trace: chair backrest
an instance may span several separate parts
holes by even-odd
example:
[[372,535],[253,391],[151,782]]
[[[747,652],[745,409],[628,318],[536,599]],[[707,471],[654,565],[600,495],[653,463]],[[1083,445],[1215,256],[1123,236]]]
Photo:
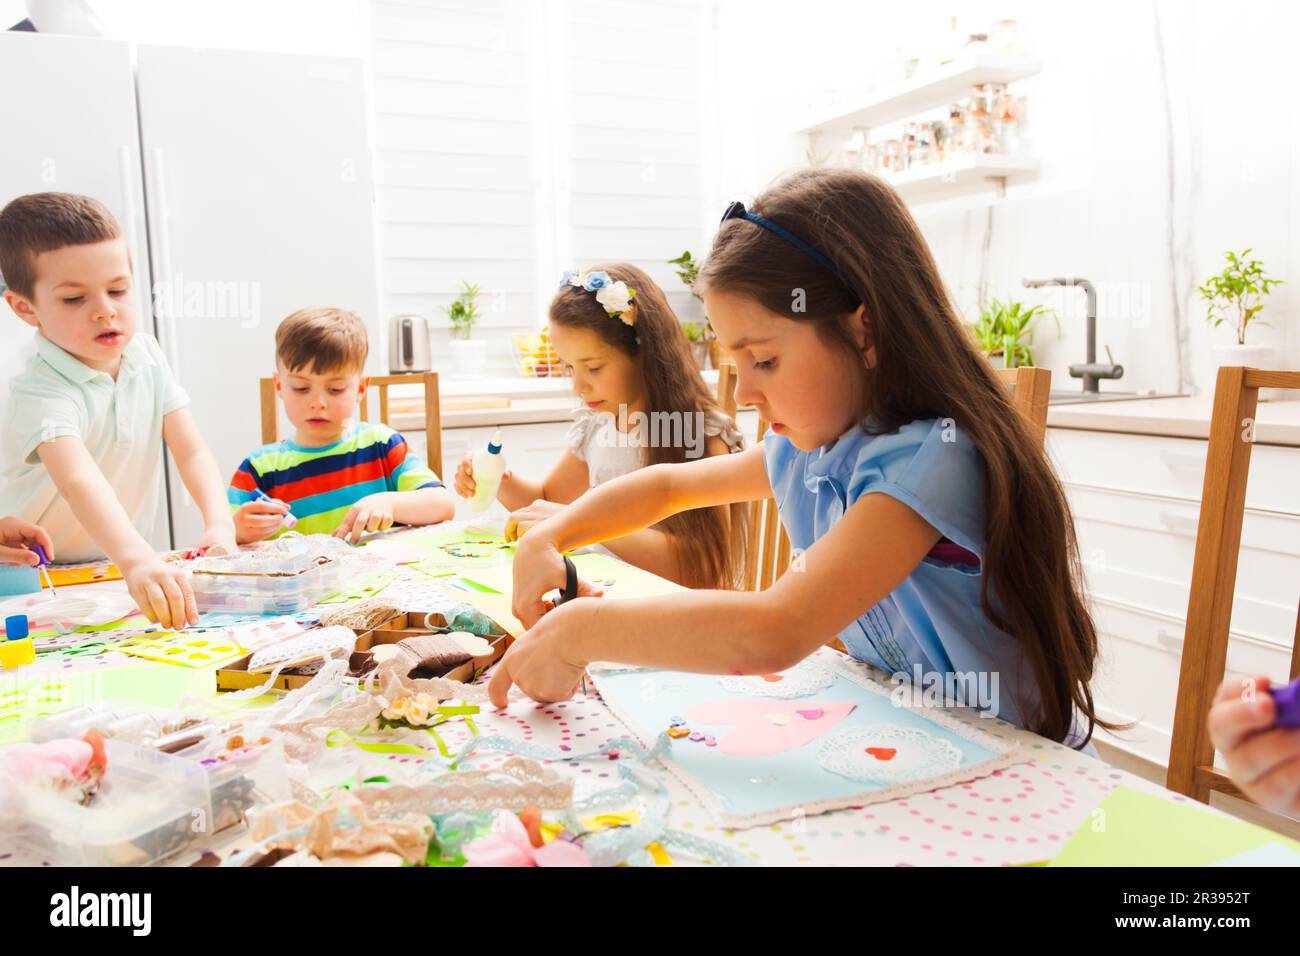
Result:
[[[744,590],[758,590],[768,588],[789,566],[791,546],[788,536],[779,522],[775,499],[768,498],[750,503],[749,538],[746,544],[742,583]],[[734,419],[737,411],[735,392],[737,378],[734,360],[727,360],[720,363],[717,400],[723,410]],[[767,422],[759,420],[757,437],[761,441],[767,429]]]
[[[1260,387],[1300,389],[1300,372],[1267,371],[1235,366],[1220,368],[1216,383],[1194,557],[1166,787],[1208,804],[1212,790],[1247,799],[1225,773],[1214,767],[1214,748],[1207,728],[1207,715],[1226,672],[1226,657],[1242,529],[1249,464],[1254,440],[1254,422]],[[1300,617],[1299,613],[1289,672],[1292,680],[1300,673]]]
[[1028,366],[1009,369],[995,369],[994,373],[998,380],[1013,390],[1013,403],[1030,424],[1041,445],[1045,440],[1051,376],[1050,369]]
[[[370,376],[367,392],[363,394],[360,405],[360,420],[368,420],[369,388],[378,388],[380,420],[384,425],[389,425],[390,409],[389,388],[394,385],[422,384],[426,443],[426,460],[429,467],[442,478],[442,447],[439,381],[437,372],[425,372],[394,375]],[[278,441],[278,418],[274,380],[268,376],[259,380],[262,440],[265,445]]]

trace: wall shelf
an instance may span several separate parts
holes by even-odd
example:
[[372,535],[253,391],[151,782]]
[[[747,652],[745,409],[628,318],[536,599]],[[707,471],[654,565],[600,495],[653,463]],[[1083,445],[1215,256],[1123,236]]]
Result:
[[942,198],[976,190],[991,184],[1002,186],[1009,179],[1030,176],[1038,171],[1039,163],[1036,158],[1028,156],[977,154],[928,165],[891,175],[881,174],[883,179],[895,188],[903,198],[910,201]]
[[855,129],[876,127],[929,109],[943,106],[969,94],[970,87],[977,84],[1008,83],[1037,73],[1041,67],[1039,61],[1022,54],[988,52],[968,55],[936,69],[873,92],[857,105],[844,105],[822,111],[805,122],[796,132],[805,134],[849,136]]

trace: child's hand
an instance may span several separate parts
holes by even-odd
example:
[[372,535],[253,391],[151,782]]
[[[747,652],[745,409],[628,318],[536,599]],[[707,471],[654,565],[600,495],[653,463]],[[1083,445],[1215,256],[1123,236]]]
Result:
[[290,505],[278,499],[269,500],[250,500],[241,505],[234,514],[235,537],[238,544],[247,544],[266,539],[280,529],[285,514],[289,513]]
[[21,520],[15,517],[0,518],[0,565],[21,566],[36,566],[39,562],[39,556],[30,548],[39,545],[52,561],[55,557],[52,542],[46,531],[38,526]]
[[213,554],[234,554],[238,549],[235,526],[232,521],[220,525],[207,527],[196,545],[196,549],[208,548]]
[[473,495],[477,486],[472,473],[472,466],[473,452],[467,452],[459,464],[454,477],[454,482],[456,493],[463,498],[470,499]]
[[149,620],[166,628],[178,630],[190,625],[198,625],[199,618],[188,570],[169,565],[154,557],[149,560],[122,570],[129,593]]
[[531,504],[515,511],[509,515],[504,530],[504,535],[507,541],[513,541],[519,539],[532,527],[562,510],[565,506],[559,503],[538,499]]
[[587,632],[594,626],[590,616],[596,611],[595,602],[576,601],[559,607],[547,615],[512,645],[493,672],[488,688],[491,701],[499,709],[507,706],[509,688],[514,685],[535,701],[546,703],[572,698],[587,665],[567,652],[572,643],[566,636]]
[[[527,629],[533,627],[553,606],[543,598],[548,592],[566,586],[566,570],[562,555],[552,542],[534,536],[520,541],[513,564],[512,612]],[[577,593],[578,597],[598,597],[602,595],[601,589],[579,577]]]
[[[454,485],[456,493],[461,497],[468,499],[473,497],[476,489],[476,483],[473,477],[472,468],[473,452],[467,452],[460,462],[454,477]],[[508,469],[502,473],[501,485],[504,485],[510,478],[512,472]]]
[[1216,749],[1223,754],[1233,781],[1254,801],[1265,808],[1292,815],[1300,813],[1300,728],[1272,728],[1276,713],[1274,701],[1268,691],[1268,677],[1256,677],[1254,700],[1247,699],[1241,679],[1229,678],[1224,682],[1208,715],[1208,728]]
[[394,523],[394,509],[391,497],[388,493],[379,493],[364,497],[349,509],[334,535],[357,544],[364,533],[389,530]]

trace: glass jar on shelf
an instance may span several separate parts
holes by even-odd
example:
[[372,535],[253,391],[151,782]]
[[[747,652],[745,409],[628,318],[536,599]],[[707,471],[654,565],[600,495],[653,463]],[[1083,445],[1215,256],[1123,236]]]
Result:
[[902,171],[901,159],[902,143],[897,138],[884,141],[881,145],[880,162],[880,173],[887,175],[894,175]]
[[963,148],[966,153],[974,155],[985,152],[990,138],[989,123],[990,118],[987,103],[987,91],[984,84],[977,84],[973,88],[965,113],[963,132]]
[[866,172],[874,174],[879,172],[880,162],[880,148],[878,144],[869,142],[863,148],[861,156],[861,168]]
[[948,142],[947,137],[947,123],[941,120],[935,120],[928,124],[928,135],[931,146],[931,162],[940,163],[944,161],[947,155]]
[[917,133],[915,151],[912,166],[926,166],[932,164],[935,160],[935,148],[931,125],[927,123],[922,123]]
[[965,112],[962,104],[951,104],[948,119],[944,126],[944,159],[951,159],[960,156],[965,150],[963,141],[965,121]]

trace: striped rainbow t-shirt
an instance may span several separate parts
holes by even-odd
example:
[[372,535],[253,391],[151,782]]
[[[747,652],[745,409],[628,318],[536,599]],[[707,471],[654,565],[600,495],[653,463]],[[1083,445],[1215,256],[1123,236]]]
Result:
[[228,487],[228,500],[233,510],[255,497],[254,489],[286,502],[298,522],[294,530],[302,534],[331,533],[337,529],[351,506],[368,495],[383,492],[403,492],[444,485],[420,457],[412,452],[401,434],[382,424],[357,422],[337,443],[308,449],[287,439],[260,447],[241,463]]

